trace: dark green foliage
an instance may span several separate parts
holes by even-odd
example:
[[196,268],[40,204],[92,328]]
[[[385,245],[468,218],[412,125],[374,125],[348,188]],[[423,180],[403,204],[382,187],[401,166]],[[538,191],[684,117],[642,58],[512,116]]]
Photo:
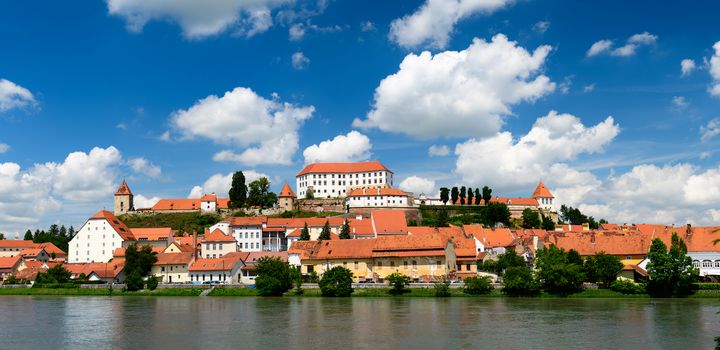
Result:
[[147,288],[150,290],[155,290],[157,287],[159,283],[158,278],[154,276],[151,276],[147,278]]
[[352,272],[348,269],[341,266],[336,266],[325,272],[320,280],[319,285],[322,295],[326,297],[348,297],[353,293],[352,284]]
[[308,227],[306,221],[305,224],[302,230],[300,235],[299,240],[307,241],[310,240],[310,235]]
[[647,266],[647,270],[650,277],[648,284],[648,294],[655,297],[685,297],[694,293],[695,289],[694,283],[697,279],[700,271],[692,266],[692,258],[686,255],[687,248],[683,240],[674,232],[671,239],[671,246],[669,250],[663,242],[659,239],[654,239],[651,245],[648,257],[650,261]]
[[474,195],[473,190],[470,186],[467,190],[467,199],[466,204],[471,205],[473,204]]
[[451,192],[451,202],[452,204],[456,204],[458,203],[459,193],[458,188],[456,187],[452,187]]
[[590,216],[588,219],[588,225],[590,229],[599,229],[599,223],[595,221],[594,217]]
[[510,218],[511,214],[509,209],[506,204],[500,203],[492,202],[487,204],[483,213],[482,222],[484,226],[491,227],[495,227],[497,223],[501,223],[506,226],[510,226]]
[[302,273],[301,272],[299,268],[291,267],[291,268],[290,272],[294,287],[294,294],[299,296],[304,294],[304,291],[302,287],[303,279]]
[[450,283],[448,282],[442,282],[438,283],[434,283],[434,291],[435,297],[449,297],[451,296],[450,289]]
[[312,189],[308,189],[306,192],[305,199],[314,199],[314,190]]
[[445,187],[441,187],[443,188],[440,188],[440,200],[444,203],[442,204],[447,204],[447,203],[449,199],[449,189]]
[[576,250],[572,249],[570,249],[567,253],[567,262],[571,264],[575,264],[580,266],[584,266],[584,262],[579,254]]
[[540,228],[542,224],[539,216],[538,212],[529,208],[525,208],[522,213],[522,228],[531,229]]
[[144,285],[141,274],[136,270],[127,274],[125,280],[126,290],[129,291],[137,291],[143,289]]
[[508,249],[506,252],[498,256],[498,259],[496,267],[500,275],[503,271],[511,267],[518,267],[527,266],[524,258],[518,255],[514,249]]
[[330,240],[331,238],[330,233],[331,233],[329,225],[329,221],[326,221],[318,238],[318,240],[322,241],[323,240]]
[[584,268],[587,280],[593,282],[602,283],[606,288],[617,279],[617,274],[623,267],[623,265],[618,257],[601,252],[587,258],[584,264]]
[[473,295],[489,294],[493,289],[491,282],[490,276],[480,276],[478,277],[471,277],[464,279],[463,293]]
[[408,288],[410,281],[410,277],[398,272],[396,272],[386,277],[392,288],[387,292],[392,295],[398,295],[410,292]]
[[435,227],[448,227],[449,216],[447,210],[442,209],[438,212],[437,219],[437,220],[435,224]]
[[229,208],[238,208],[242,207],[245,203],[247,199],[247,193],[248,189],[245,181],[245,177],[242,171],[238,171],[233,174],[232,179],[231,187],[229,191]]
[[71,273],[60,265],[56,265],[45,272],[40,272],[37,276],[35,282],[37,285],[41,285],[55,283],[61,284],[70,282]]
[[125,259],[124,272],[128,275],[132,272],[137,272],[140,277],[147,276],[150,272],[153,264],[157,261],[156,252],[153,252],[151,246],[143,246],[138,249],[137,245],[134,244],[127,247],[125,254]]
[[488,186],[484,186],[482,189],[482,198],[484,202],[485,205],[489,204],[492,197],[492,191]]
[[[562,205],[561,204],[560,213],[560,218],[562,222],[573,225],[579,225],[590,222],[588,217],[581,213],[579,209]],[[597,227],[597,223],[593,223]]]
[[533,277],[532,272],[527,266],[518,266],[516,267],[511,267],[506,270],[503,279],[503,287],[502,292],[506,295],[516,297],[525,297],[536,296],[540,294],[540,283]]
[[564,296],[581,291],[583,282],[585,278],[582,265],[577,262],[579,256],[575,258],[573,253],[568,253],[551,244],[550,247],[539,250],[537,254],[536,267],[538,270],[538,277],[542,284],[543,289],[549,293]]
[[542,229],[546,230],[547,231],[551,231],[555,230],[555,223],[551,218],[550,216],[545,216],[543,213],[542,216]]
[[610,283],[609,286],[612,291],[618,292],[624,294],[631,294],[629,295],[638,294],[642,294],[646,293],[646,284],[639,284],[629,280],[621,279],[623,280],[616,280]]
[[475,205],[479,205],[482,199],[479,188],[477,188],[475,189],[474,198],[474,203]]
[[187,233],[196,232],[202,233],[207,228],[215,224],[221,220],[221,216],[214,214],[203,214],[196,212],[190,212],[186,213],[160,213],[152,215],[144,215],[124,214],[118,218],[129,227],[136,228],[170,227],[174,230]]
[[351,238],[350,233],[350,228],[348,220],[346,219],[341,229],[339,236],[340,239],[349,239]]
[[31,231],[31,230],[28,229],[25,234],[23,239],[26,240],[33,240],[33,235]]
[[251,206],[257,206],[261,208],[268,208],[273,206],[277,201],[277,195],[274,193],[269,191],[270,183],[268,179],[264,177],[254,181],[249,184],[249,192],[248,197],[246,203]]
[[257,276],[255,281],[258,294],[262,296],[281,296],[293,287],[293,281],[289,264],[276,257],[268,257],[266,256],[259,259],[256,264],[256,270]]
[[51,243],[67,253],[69,241],[72,239],[72,236],[68,235],[66,228],[63,226],[59,226],[53,223],[47,231],[36,230],[34,236],[28,229],[25,234],[24,239],[29,240],[33,240],[34,243]]
[[460,203],[459,204],[463,205],[466,203],[466,199],[467,191],[465,186],[460,187],[459,196]]

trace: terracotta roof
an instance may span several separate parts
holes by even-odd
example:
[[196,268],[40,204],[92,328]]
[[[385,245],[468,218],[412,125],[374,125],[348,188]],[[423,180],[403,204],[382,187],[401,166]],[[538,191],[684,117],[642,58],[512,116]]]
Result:
[[337,227],[343,225],[345,218],[320,218],[315,217],[311,218],[267,218],[267,227],[303,228],[306,222],[309,227],[320,227],[324,226],[325,222],[327,221],[331,227]]
[[620,226],[616,224],[604,223],[606,224],[600,224],[600,228],[603,230],[619,230],[620,228]]
[[374,188],[356,188],[350,191],[347,195],[347,197],[384,196],[408,196],[408,194],[403,191],[396,189],[384,187]]
[[[159,211],[182,210],[200,210],[201,204],[202,199],[160,199],[152,208],[152,210]],[[228,198],[217,198],[217,209],[227,209],[229,200]]]
[[202,241],[203,243],[206,242],[236,242],[235,238],[231,235],[227,235],[219,229],[216,229],[210,233],[205,235]]
[[191,252],[182,252],[180,253],[157,253],[157,260],[155,265],[184,265],[189,264],[193,259],[195,255]]
[[246,217],[233,217],[229,219],[230,226],[261,226],[268,221],[268,218],[264,216],[250,216]]
[[690,227],[689,232],[687,227],[669,227],[655,227],[655,229],[651,235],[645,235],[652,239],[656,238],[660,238],[669,248],[671,244],[671,237],[673,232],[677,233],[678,236],[683,239],[689,252],[720,252],[720,244],[713,244],[713,240],[720,239],[720,226]]
[[0,240],[0,248],[16,248],[21,249],[34,247],[35,245],[32,240]]
[[638,273],[642,276],[647,277],[649,276],[648,272],[644,269],[636,265],[627,265],[622,268],[623,271],[634,271]]
[[[192,246],[193,244],[193,236],[189,235],[187,236],[177,236],[173,237],[173,241],[179,246],[186,245]],[[201,238],[199,236],[196,243],[200,243]]]
[[[126,254],[126,248],[115,248],[113,252],[113,257],[116,258],[124,258]],[[153,252],[159,253],[158,254],[163,252],[165,248],[152,246],[151,248]],[[137,247],[140,248],[142,247]]]
[[36,257],[41,254],[42,250],[43,252],[45,250],[41,248],[28,248],[21,251],[20,250],[20,255],[24,257]]
[[324,242],[314,241],[294,241],[291,245],[288,250],[288,254],[299,254],[301,259],[309,259],[316,254],[320,246]]
[[312,173],[357,173],[379,171],[383,171],[392,172],[378,161],[370,161],[366,162],[338,163],[314,163],[306,166],[295,176],[300,176]]
[[48,242],[44,242],[46,243],[37,243],[36,246],[45,250],[51,257],[54,252],[56,257],[65,257],[66,253],[52,243]]
[[249,252],[244,256],[243,261],[247,264],[253,264],[261,258],[264,257],[275,257],[279,258],[283,261],[288,262],[288,252],[284,251],[285,252],[276,252],[262,251],[260,252]]
[[492,197],[490,202],[500,203],[508,205],[527,206],[539,206],[537,199],[533,198],[514,198],[496,197]]
[[107,221],[111,226],[120,236],[124,240],[132,240],[130,229],[123,223],[111,212],[106,210],[102,210],[89,219],[92,220],[96,220],[103,219]]
[[508,247],[513,245],[516,238],[508,228],[497,228],[493,229],[489,228],[485,228],[480,225],[463,225],[463,229],[466,234],[474,236],[479,241],[487,248],[500,247]]
[[321,260],[330,259],[341,259],[346,258],[350,259],[354,258],[359,259],[368,258],[372,258],[373,254],[373,248],[375,244],[374,239],[365,239],[361,240],[341,240],[323,241],[314,257]]
[[359,220],[355,219],[349,219],[348,223],[350,227],[350,231],[351,235],[364,236],[374,236],[372,221],[369,219],[363,219]]
[[206,201],[215,202],[217,199],[217,197],[215,193],[214,192],[210,194],[206,194],[199,199],[202,201]]
[[391,233],[397,233],[408,232],[407,221],[405,211],[401,210],[373,210],[371,213],[371,219],[373,222],[374,231],[376,234]]
[[220,258],[198,258],[190,265],[189,270],[192,271],[228,271],[233,269],[236,264],[240,263],[243,255],[242,253],[234,252],[233,253],[229,253]]
[[534,198],[554,198],[554,197],[551,193],[543,183],[544,182],[540,181],[537,186],[531,197]]
[[279,198],[288,197],[296,197],[295,193],[292,190],[289,184],[288,185],[287,181],[281,190],[278,196]]
[[150,241],[167,240],[172,236],[172,230],[169,226],[164,228],[133,228],[129,230],[134,240],[146,240]]
[[116,278],[124,268],[124,259],[114,259],[113,261],[106,263],[71,263],[63,264],[63,267],[76,277],[83,273],[88,276],[93,272],[101,278]]
[[124,179],[121,184],[117,190],[115,194],[116,195],[132,195],[132,193],[129,187],[125,181]]
[[650,240],[642,235],[637,234],[613,231],[591,231],[589,232],[563,233],[550,233],[544,240],[546,245],[553,244],[558,247],[567,250],[574,249],[582,256],[594,255],[600,252],[604,252],[608,254],[621,256],[630,255],[643,255],[647,253],[650,245]]
[[374,251],[406,251],[435,250],[439,249],[444,251],[448,239],[439,234],[431,234],[427,235],[394,235],[377,237],[374,241],[375,241]]
[[14,255],[16,256],[8,257],[0,257],[0,269],[6,270],[10,270],[14,269],[18,266],[22,259],[23,258],[19,255]]
[[38,274],[38,273],[47,271],[48,269],[41,266],[32,266],[34,267],[29,267],[20,271],[16,272],[14,275],[17,279],[27,281],[35,281]]

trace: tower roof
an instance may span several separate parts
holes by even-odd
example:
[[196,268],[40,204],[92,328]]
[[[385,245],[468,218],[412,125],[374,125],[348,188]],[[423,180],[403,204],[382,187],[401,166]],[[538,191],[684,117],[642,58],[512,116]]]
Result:
[[531,198],[555,198],[552,194],[542,182],[543,181],[540,181],[532,195]]
[[279,197],[296,197],[295,193],[292,190],[288,183],[286,182],[279,194]]
[[125,181],[124,179],[121,184],[115,194],[116,195],[132,195],[132,193],[129,187]]

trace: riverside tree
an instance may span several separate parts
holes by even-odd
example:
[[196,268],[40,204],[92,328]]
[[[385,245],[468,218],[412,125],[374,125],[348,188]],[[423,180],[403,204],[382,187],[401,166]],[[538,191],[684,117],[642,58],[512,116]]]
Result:
[[143,278],[149,274],[153,265],[157,260],[156,254],[150,246],[144,246],[138,249],[137,245],[133,244],[126,248],[125,255],[125,261],[124,270],[126,274],[125,282],[127,291],[134,291],[142,289],[144,284]]
[[533,275],[531,270],[526,266],[515,266],[507,269],[503,277],[503,287],[502,292],[506,295],[514,297],[525,297],[536,296],[540,294],[541,285]]
[[655,297],[685,297],[694,293],[694,288],[693,284],[697,279],[700,271],[692,266],[692,259],[687,255],[687,248],[685,243],[674,231],[671,238],[671,245],[669,251],[666,245],[658,238],[653,240],[648,255],[649,262],[647,266],[647,271],[650,277],[647,287],[648,294]]
[[320,286],[322,296],[329,297],[348,297],[353,293],[352,284],[352,272],[347,268],[340,266],[335,266],[323,274],[319,282],[319,288]]
[[537,253],[536,265],[538,278],[542,282],[542,287],[546,292],[563,296],[578,292],[582,290],[582,284],[585,278],[582,265],[578,264],[573,253],[567,252],[551,244],[548,248],[540,249]]
[[408,288],[410,281],[410,277],[398,272],[396,272],[386,277],[390,284],[391,288],[388,292],[392,295],[398,295],[410,292]]
[[612,282],[616,280],[617,274],[623,267],[623,265],[618,257],[602,252],[600,252],[592,256],[588,257],[584,263],[584,270],[588,281],[593,282],[602,283],[604,287],[608,288]]
[[245,181],[245,177],[242,171],[238,171],[233,174],[232,178],[231,187],[229,193],[229,199],[230,201],[229,206],[232,208],[239,208],[243,206],[247,198],[247,193],[248,189]]
[[256,265],[256,270],[257,276],[255,282],[256,288],[260,296],[281,296],[293,287],[293,282],[291,269],[288,263],[281,260],[280,258],[266,256],[259,259]]
[[489,294],[493,289],[489,276],[477,276],[475,277],[471,277],[464,279],[463,291],[465,294],[476,295]]

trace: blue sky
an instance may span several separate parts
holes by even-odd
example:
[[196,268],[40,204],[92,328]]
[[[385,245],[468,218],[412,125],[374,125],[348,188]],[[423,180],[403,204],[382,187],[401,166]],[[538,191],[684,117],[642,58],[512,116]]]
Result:
[[[491,186],[499,196],[526,196],[542,178],[561,201],[612,221],[711,224],[720,222],[720,114],[720,93],[712,90],[720,80],[720,58],[712,46],[720,40],[720,27],[713,24],[719,5],[711,1],[677,2],[604,2],[480,0],[384,1],[349,2],[257,1],[251,9],[238,0],[182,1],[100,0],[68,3],[27,1],[0,4],[0,105],[0,231],[12,233],[57,222],[78,225],[99,209],[111,207],[112,193],[124,176],[143,201],[223,190],[232,170],[269,175],[276,191],[309,160],[380,160],[396,172],[396,185],[413,192],[434,192],[443,185]],[[441,155],[428,154],[434,144]]]

